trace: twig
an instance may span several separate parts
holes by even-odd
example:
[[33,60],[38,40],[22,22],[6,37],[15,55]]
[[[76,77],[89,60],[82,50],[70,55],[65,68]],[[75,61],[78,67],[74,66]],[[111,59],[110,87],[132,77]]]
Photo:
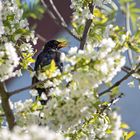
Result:
[[45,0],[41,0],[42,4],[46,9],[51,18],[53,19],[58,26],[62,27],[72,36],[76,39],[76,40],[81,41],[80,38],[79,38],[71,32],[71,31],[68,27],[61,15],[53,3],[53,1],[52,0],[50,1],[51,5],[51,7],[52,7],[54,11],[57,16],[57,19],[56,17],[51,11],[50,9],[49,11],[49,8],[44,1]]
[[115,97],[110,100],[108,105],[103,105],[101,109],[100,110],[99,114],[101,114],[108,108],[109,108],[117,102],[123,97],[121,96],[125,96],[124,95],[122,92],[121,94],[116,97]]
[[42,36],[41,35],[37,33],[38,34],[36,34],[39,39],[44,43],[46,43],[47,40]]
[[7,93],[4,88],[3,83],[0,83],[0,92],[2,103],[2,107],[4,111],[7,122],[10,130],[12,130],[14,128],[15,124],[15,119],[12,111],[10,107],[9,101],[9,97]]
[[129,70],[124,67],[120,68],[123,69],[121,70],[127,73],[129,73]]
[[63,18],[55,6],[53,2],[53,0],[49,0],[50,3],[52,8],[53,9],[55,14],[56,14],[58,20],[61,20],[59,21],[65,25],[63,26],[67,26],[67,25]]
[[40,84],[41,84],[47,81],[48,80],[50,79],[47,79],[43,81],[40,81],[32,85],[27,86],[23,88],[19,89],[9,92],[8,91],[10,97],[11,96],[12,96],[26,90],[32,89],[33,88]]
[[[127,2],[126,5],[126,29],[130,34],[131,35],[132,34],[130,26],[130,13],[129,6],[129,2]],[[134,64],[132,51],[130,50],[128,50],[128,58],[129,62],[131,65],[131,67],[133,63]]]
[[101,96],[108,92],[109,92],[114,88],[118,86],[124,81],[128,78],[134,73],[136,72],[140,65],[140,64],[138,64],[135,69],[133,69],[128,73],[121,79],[114,84],[110,87],[102,92],[99,93],[99,96]]
[[[129,73],[131,69],[132,68],[130,68],[126,66],[125,66],[121,68],[123,69],[122,70],[127,73]],[[140,81],[140,78],[133,76],[133,75],[132,73],[132,77],[136,80]]]
[[[84,48],[84,46],[86,42],[88,33],[90,29],[91,23],[92,25],[92,19],[87,19],[86,22],[85,26],[82,37],[80,44],[80,48],[79,49],[83,50]],[[93,14],[93,11],[95,7],[95,5],[89,4],[89,8],[91,13]]]

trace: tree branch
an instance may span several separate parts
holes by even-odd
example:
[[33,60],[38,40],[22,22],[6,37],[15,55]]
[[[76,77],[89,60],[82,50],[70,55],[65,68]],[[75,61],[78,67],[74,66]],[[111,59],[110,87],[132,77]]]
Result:
[[60,21],[64,26],[68,26],[67,25],[63,18],[55,6],[53,2],[53,0],[49,0],[50,3],[53,10],[56,15],[58,20],[60,20]]
[[[54,11],[56,15],[56,16],[50,11],[52,10],[49,10],[49,8],[44,1],[45,0],[41,0],[42,4],[46,9],[51,18],[53,19],[58,26],[62,27],[72,36],[76,39],[76,40],[81,41],[80,38],[79,38],[71,32],[71,31],[68,27],[63,18],[55,6],[52,0],[50,0],[50,5]],[[55,17],[57,16],[57,18]]]
[[18,89],[17,89],[13,91],[9,91],[8,94],[9,98],[10,97],[14,95],[18,94],[23,91],[24,91],[35,88],[36,86],[44,83],[49,80],[52,80],[53,78],[57,78],[57,76],[55,77],[50,78],[43,80],[45,81],[39,81],[31,85]]
[[[80,44],[80,48],[79,49],[83,50],[84,48],[84,46],[86,42],[88,33],[90,29],[90,27],[92,23],[92,19],[87,19],[86,22],[85,26],[82,37]],[[96,5],[89,4],[89,8],[91,13],[93,14],[93,13],[95,6]]]
[[[12,96],[16,94],[19,94],[20,92],[26,91],[26,90],[32,89],[38,85],[41,84],[47,81],[47,80],[51,80],[51,78],[50,79],[47,79],[43,81],[40,81],[32,85],[27,86],[20,89],[17,89],[13,91],[8,92],[9,93],[9,96]],[[126,71],[127,74],[130,74],[131,76],[130,71],[126,70],[125,67],[123,67],[125,72]],[[69,86],[70,83],[69,82],[67,86]],[[71,71],[71,72],[74,72],[74,70]],[[99,93],[99,94],[102,94],[102,93]],[[56,77],[55,77],[56,78]],[[114,88],[114,87],[113,88]],[[108,89],[109,90],[109,89]],[[108,92],[109,92],[109,91]],[[104,94],[104,93],[103,94]],[[100,95],[99,95],[100,96]]]
[[127,72],[125,73],[129,73],[129,70],[124,67],[122,67],[122,71]]
[[44,43],[48,42],[47,41],[44,37],[37,33],[38,34],[36,34],[39,39]]
[[129,72],[121,79],[114,84],[110,87],[102,92],[99,93],[99,96],[101,96],[107,93],[108,92],[109,92],[114,88],[120,85],[123,81],[127,80],[127,78],[128,78],[137,71],[137,70],[140,66],[140,64],[138,64],[135,69],[133,69]]
[[9,93],[9,96],[12,96],[21,92],[24,91],[31,89],[37,86],[38,85],[43,83],[47,81],[48,80],[50,79],[47,79],[43,81],[40,81],[32,85],[27,86],[23,88],[15,90],[7,93]]
[[8,125],[10,130],[12,130],[14,128],[15,124],[15,119],[12,111],[10,107],[9,100],[9,96],[5,90],[3,84],[4,83],[0,83],[0,92],[2,103],[2,107],[4,111]]
[[[130,22],[130,7],[129,9],[130,5],[128,1],[126,4],[126,29],[130,34],[131,35],[132,34],[131,29],[131,28],[130,25],[131,27]],[[134,64],[133,56],[132,52],[133,51],[129,49],[128,52],[128,59],[131,66],[133,65],[131,64]]]
[[99,114],[102,114],[105,110],[109,108],[121,99],[124,95],[122,92],[121,94],[116,97],[112,98],[109,102],[109,104],[105,105],[104,104],[100,110],[99,109]]

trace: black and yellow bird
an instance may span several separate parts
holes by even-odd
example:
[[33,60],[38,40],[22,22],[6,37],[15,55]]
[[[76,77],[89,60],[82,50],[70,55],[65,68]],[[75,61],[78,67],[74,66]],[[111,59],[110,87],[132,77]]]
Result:
[[[60,71],[62,72],[63,70],[63,64],[60,59],[61,52],[58,50],[67,46],[67,45],[66,41],[62,41],[62,42],[56,40],[52,40],[48,42],[47,42],[44,47],[42,51],[41,51],[37,57],[35,64],[34,70],[36,73],[32,80],[32,84],[34,84],[40,81],[38,80],[37,75],[38,77],[38,71],[45,66],[49,65],[49,63],[50,65],[53,59],[55,63],[55,64]],[[45,88],[40,88],[36,87],[36,89],[38,92],[38,93],[40,97],[43,92],[47,95],[46,90]],[[45,100],[40,100],[40,101],[42,105],[46,104],[47,101]]]

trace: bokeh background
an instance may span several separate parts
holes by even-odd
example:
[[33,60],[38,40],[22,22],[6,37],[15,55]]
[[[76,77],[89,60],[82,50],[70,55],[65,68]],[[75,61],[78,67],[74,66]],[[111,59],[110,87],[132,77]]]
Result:
[[[127,84],[129,82],[134,79],[130,78],[128,80],[123,82],[123,83],[120,87],[121,92],[125,94],[125,97],[124,97],[115,105],[120,107],[119,112],[122,116],[122,120],[127,123],[128,123],[131,129],[131,130],[136,131],[136,135],[131,139],[136,140],[140,140],[140,90],[138,87],[138,81],[135,81],[135,86],[134,88],[130,88]],[[71,47],[78,46],[78,42],[67,33],[61,28],[55,24],[53,20],[51,18],[46,12],[41,19],[42,20],[37,20],[29,19],[30,25],[37,25],[36,32],[42,36],[47,40],[49,40],[59,38],[64,38],[68,40],[69,42],[69,47],[67,48]],[[12,79],[6,82],[8,90],[10,91],[27,86],[31,84],[31,79],[29,74],[27,71],[23,71],[23,77],[20,77]],[[70,8],[69,9],[70,1],[71,0],[61,0],[54,0],[54,2],[59,11],[62,15],[67,23],[69,24],[69,23],[71,19],[72,12]],[[15,102],[16,101],[22,100],[23,101],[27,98],[31,98],[29,91],[25,91],[21,93],[12,97],[11,100]],[[124,19],[121,12],[118,12],[117,15],[116,20],[116,24],[122,26],[125,24]],[[37,45],[33,47],[39,51],[37,52],[39,52],[44,44],[45,43],[39,40]],[[115,81],[121,78],[125,73],[121,72],[118,76],[114,78],[114,82]],[[25,1],[30,5],[35,1],[33,0],[23,0]],[[140,7],[140,0],[136,0],[137,6],[138,7]],[[118,1],[116,0],[117,5]],[[47,0],[46,0],[46,4],[47,2]]]

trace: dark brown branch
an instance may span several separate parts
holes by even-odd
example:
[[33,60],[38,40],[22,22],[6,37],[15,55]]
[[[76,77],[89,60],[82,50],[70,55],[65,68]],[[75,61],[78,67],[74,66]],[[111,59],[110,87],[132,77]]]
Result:
[[110,87],[102,92],[99,93],[99,96],[101,96],[107,93],[107,92],[111,92],[112,89],[120,85],[123,81],[127,80],[130,76],[136,72],[137,72],[137,70],[140,66],[140,64],[138,64],[135,69],[133,69],[129,72],[121,79],[114,84]]
[[[131,69],[132,68],[130,68],[126,66],[125,66],[121,68],[123,69],[122,70],[127,73],[129,73]],[[140,78],[137,78],[132,75],[132,77],[136,80],[140,80]]]
[[51,80],[49,79],[47,79],[43,81],[40,81],[32,85],[27,86],[23,88],[19,89],[9,92],[8,91],[10,97],[11,96],[12,96],[21,92],[24,91],[31,89],[32,89],[38,85],[43,83],[47,81],[47,80]]
[[0,83],[0,92],[2,103],[2,107],[5,114],[6,119],[10,130],[12,130],[14,128],[15,124],[15,119],[12,111],[10,107],[9,100],[9,96],[7,92],[6,92],[4,88],[3,83]]
[[121,99],[124,95],[122,92],[121,94],[116,97],[115,97],[110,100],[108,105],[103,105],[101,109],[99,110],[99,114],[102,114],[105,110],[109,108]]
[[57,18],[53,13],[52,11],[51,13],[51,11],[44,1],[45,0],[41,0],[41,1],[43,5],[46,9],[51,18],[53,19],[58,26],[62,27],[72,36],[76,39],[76,40],[81,41],[80,38],[79,38],[71,32],[71,31],[68,27],[63,18],[53,3],[53,1],[50,1],[51,5],[50,5],[54,11],[57,16]]
[[129,73],[129,70],[124,67],[122,67],[122,71],[127,72],[125,73]]
[[[90,29],[92,23],[92,19],[87,19],[86,22],[85,26],[82,37],[80,44],[80,48],[79,49],[83,50],[86,42],[88,33]],[[89,8],[91,13],[93,14],[93,13],[95,6],[96,5],[89,4]]]

